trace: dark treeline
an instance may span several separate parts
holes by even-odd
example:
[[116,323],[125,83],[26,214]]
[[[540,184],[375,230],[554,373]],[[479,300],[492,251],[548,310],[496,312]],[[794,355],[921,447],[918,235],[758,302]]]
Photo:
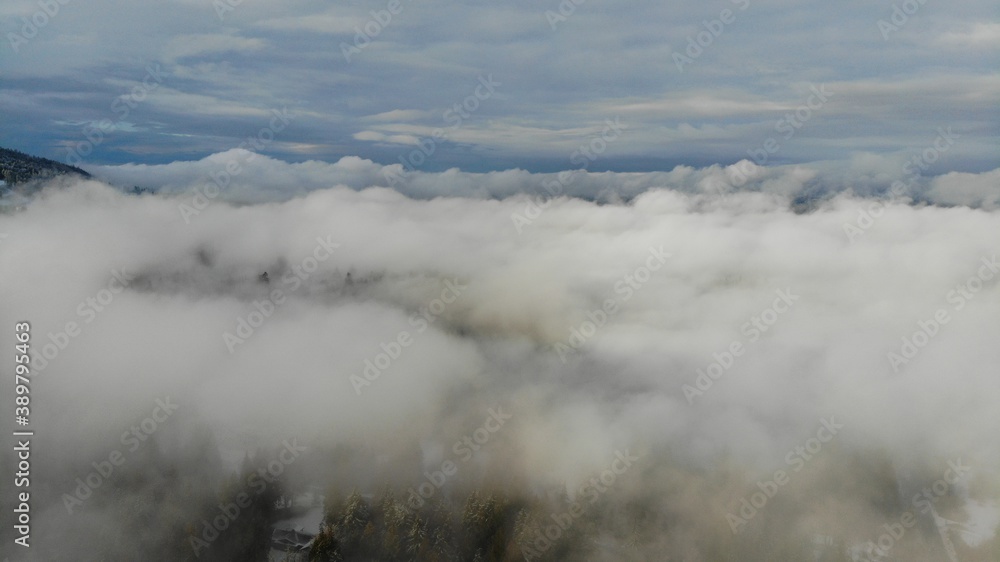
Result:
[[0,147],[0,179],[10,185],[14,185],[36,179],[42,179],[64,174],[76,174],[89,178],[90,174],[79,168],[48,159],[29,155],[19,151]]

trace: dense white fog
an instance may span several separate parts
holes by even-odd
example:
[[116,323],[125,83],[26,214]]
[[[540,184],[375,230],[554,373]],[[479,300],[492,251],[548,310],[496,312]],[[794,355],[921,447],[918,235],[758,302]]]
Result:
[[[1000,350],[999,171],[928,178],[907,174],[902,161],[862,156],[848,163],[773,168],[739,165],[646,174],[566,174],[559,197],[539,197],[558,174],[411,172],[392,190],[381,166],[361,159],[291,164],[232,151],[197,162],[91,169],[102,181],[64,180],[47,185],[24,209],[0,215],[0,318],[31,321],[35,373],[31,392],[36,435],[34,528],[40,537],[66,533],[67,541],[38,543],[37,559],[73,560],[79,544],[157,539],[162,529],[150,522],[147,537],[102,532],[128,516],[129,492],[149,499],[143,466],[172,457],[187,475],[234,472],[249,451],[294,440],[313,454],[350,445],[365,452],[336,469],[337,484],[369,493],[386,484],[407,492],[451,460],[459,469],[434,495],[475,487],[534,497],[597,495],[586,483],[613,465],[616,482],[601,494],[643,504],[649,524],[627,545],[619,529],[601,529],[590,559],[766,560],[766,547],[796,537],[833,537],[856,558],[908,509],[917,520],[880,560],[994,560],[1000,500]],[[116,449],[136,476],[106,501],[86,500],[68,510],[66,495]],[[177,406],[132,453],[123,435],[167,399]],[[288,477],[324,487],[332,476],[318,460]],[[242,168],[215,193],[208,177],[236,159]],[[948,485],[931,489],[926,511],[913,498],[943,478]],[[12,364],[12,346],[4,344],[0,362]],[[180,504],[172,516],[198,523]],[[122,194],[133,184],[156,193]],[[13,466],[12,447],[4,446],[4,465]],[[628,520],[625,508],[603,516]]]

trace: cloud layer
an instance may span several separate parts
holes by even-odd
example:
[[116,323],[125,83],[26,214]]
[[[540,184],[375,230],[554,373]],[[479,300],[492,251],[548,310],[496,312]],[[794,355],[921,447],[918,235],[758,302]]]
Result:
[[[281,201],[317,190],[338,186],[358,190],[376,186],[391,188],[412,198],[459,197],[500,199],[521,195],[546,198],[565,196],[601,202],[626,202],[650,190],[665,189],[699,196],[707,206],[722,204],[728,196],[738,193],[758,193],[806,207],[844,194],[940,205],[995,209],[1000,201],[998,170],[974,174],[957,172],[934,176],[927,171],[933,163],[947,156],[956,141],[945,129],[928,139],[926,148],[907,156],[884,157],[873,154],[859,154],[847,162],[818,162],[786,166],[759,166],[747,158],[729,166],[713,165],[702,168],[679,166],[670,171],[641,173],[593,172],[583,167],[552,173],[534,173],[521,169],[479,173],[452,169],[442,172],[428,172],[414,167],[407,162],[383,165],[354,156],[331,163],[316,161],[291,163],[266,157],[243,148],[231,150],[196,161],[179,161],[161,165],[132,164],[88,167],[89,171],[105,181],[127,189],[135,187],[178,196],[187,201],[189,219],[199,211],[195,203],[226,201],[237,203]],[[420,148],[411,148],[404,156],[423,154]]]
[[[673,524],[643,535],[638,548],[693,560],[711,557],[711,543],[767,545],[796,534],[839,536],[853,544],[875,539],[896,511],[871,506],[881,487],[843,491],[836,482],[886,482],[906,509],[911,493],[936,481],[956,458],[973,468],[935,508],[968,524],[988,546],[995,541],[1000,387],[995,319],[1000,311],[997,212],[988,208],[920,206],[836,194],[802,212],[792,205],[810,174],[800,169],[757,170],[756,189],[712,197],[693,188],[720,169],[680,170],[656,176],[602,175],[609,194],[632,185],[627,202],[556,198],[543,203],[519,228],[513,219],[533,203],[527,196],[470,198],[443,197],[452,182],[480,183],[484,196],[515,192],[537,179],[529,173],[420,175],[408,184],[418,200],[384,187],[316,189],[322,184],[358,185],[379,176],[379,166],[355,158],[332,164],[282,164],[272,191],[303,196],[240,206],[216,199],[188,221],[179,210],[211,161],[107,170],[179,190],[132,197],[95,181],[47,187],[24,212],[0,217],[3,317],[31,320],[36,353],[52,352],[36,377],[40,480],[70,483],[118,443],[117,437],[168,395],[180,408],[158,450],[175,459],[191,449],[196,426],[208,427],[220,467],[235,467],[247,449],[293,436],[318,451],[359,445],[371,454],[338,479],[368,491],[382,482],[409,487],[452,455],[452,444],[475,432],[496,407],[511,415],[493,441],[474,455],[455,485],[501,485],[525,495],[560,489],[572,495],[626,448],[641,459],[616,492],[648,506],[647,525]],[[779,468],[794,480],[736,536],[728,518]],[[73,524],[54,485],[37,521],[39,530]],[[926,186],[964,198],[954,184],[975,191],[980,178],[952,174]],[[825,423],[843,426],[815,455],[796,455]],[[918,560],[927,541],[939,550],[935,532],[924,532],[894,552]],[[248,167],[247,185],[269,184],[271,178]],[[653,187],[659,181],[689,186],[685,191]],[[795,530],[774,528],[787,518],[798,521]],[[969,538],[958,547],[981,557]]]

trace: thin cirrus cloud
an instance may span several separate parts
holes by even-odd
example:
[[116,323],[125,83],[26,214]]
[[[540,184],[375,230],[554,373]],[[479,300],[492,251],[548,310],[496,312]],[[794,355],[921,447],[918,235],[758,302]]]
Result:
[[943,33],[936,38],[935,42],[941,45],[954,48],[975,48],[996,49],[1000,48],[1000,23],[984,22],[978,22],[973,24],[964,26],[962,29]]
[[201,34],[197,35],[183,35],[170,40],[163,49],[163,57],[165,61],[175,62],[181,59],[195,57],[199,58],[222,53],[229,53],[233,52],[244,53],[256,51],[265,48],[268,44],[263,39],[255,38],[246,38],[229,35],[215,34]]
[[285,32],[291,32],[300,31],[336,35],[355,33],[355,27],[364,25],[365,19],[356,12],[346,13],[339,8],[338,9],[318,14],[279,17],[258,22],[255,26],[265,29],[277,30]]

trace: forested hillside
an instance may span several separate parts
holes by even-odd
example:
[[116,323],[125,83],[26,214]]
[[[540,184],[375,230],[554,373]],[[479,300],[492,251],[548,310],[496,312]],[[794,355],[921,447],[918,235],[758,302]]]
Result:
[[79,168],[48,159],[29,155],[19,151],[0,147],[0,179],[10,185],[22,183],[35,179],[42,179],[62,174],[76,174],[86,177],[91,177],[87,172]]

